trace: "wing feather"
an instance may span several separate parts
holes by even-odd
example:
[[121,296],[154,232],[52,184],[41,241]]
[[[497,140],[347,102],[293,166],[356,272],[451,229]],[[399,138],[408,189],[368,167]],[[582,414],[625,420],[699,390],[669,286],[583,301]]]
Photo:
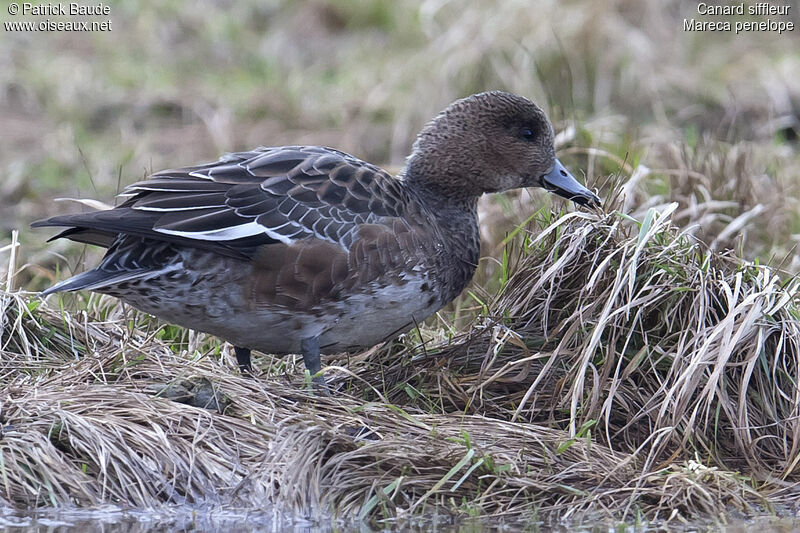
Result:
[[344,153],[329,148],[296,146],[285,146],[228,154],[215,163],[163,171],[128,187],[122,195],[128,199],[118,207],[107,211],[57,217],[36,223],[37,226],[68,226],[61,236],[98,244],[108,244],[114,235],[127,234],[219,251],[227,255],[252,257],[257,246],[278,243],[289,244],[301,239],[316,238],[347,248],[351,245],[361,224],[375,222],[384,217],[399,217],[408,204],[405,190],[399,181],[381,169]]
[[226,208],[226,202],[225,194],[221,192],[210,192],[206,193],[187,193],[183,194],[171,193],[155,193],[144,196],[137,204],[136,209],[146,211],[183,211],[187,210],[200,209],[204,207],[213,208]]

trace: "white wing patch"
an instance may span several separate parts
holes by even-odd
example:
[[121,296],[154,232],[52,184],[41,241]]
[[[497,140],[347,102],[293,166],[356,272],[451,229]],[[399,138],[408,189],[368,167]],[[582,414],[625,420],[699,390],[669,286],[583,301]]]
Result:
[[195,206],[177,207],[169,207],[165,208],[146,206],[134,206],[132,209],[140,211],[159,212],[168,212],[187,211],[191,211],[199,209],[220,208],[228,208],[223,204],[221,205],[204,205],[199,208]]
[[[194,177],[203,179],[211,181],[213,181],[211,176],[207,173],[209,172],[204,173],[197,171],[192,171],[194,172],[189,172],[188,175]],[[225,157],[221,158],[219,162],[227,162],[231,159],[227,160],[226,161]]]
[[159,228],[154,228],[155,231],[165,234],[173,235],[189,239],[193,239],[211,241],[220,241],[233,240],[262,234],[266,234],[271,238],[287,244],[292,244],[295,240],[271,230],[255,221],[252,221],[247,223],[235,226],[203,231],[189,231],[171,230]]

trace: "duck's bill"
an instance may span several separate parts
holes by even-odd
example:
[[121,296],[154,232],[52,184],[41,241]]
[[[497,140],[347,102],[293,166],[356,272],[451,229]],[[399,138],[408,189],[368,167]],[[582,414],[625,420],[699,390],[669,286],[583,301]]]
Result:
[[578,182],[562,164],[557,158],[553,169],[547,174],[541,177],[542,186],[549,191],[569,199],[581,205],[587,205],[596,207],[600,207],[601,201],[598,196]]

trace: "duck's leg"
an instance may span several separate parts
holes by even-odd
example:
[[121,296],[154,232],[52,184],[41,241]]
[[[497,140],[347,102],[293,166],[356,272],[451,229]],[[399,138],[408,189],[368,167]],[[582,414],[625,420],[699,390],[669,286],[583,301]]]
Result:
[[234,349],[238,365],[241,373],[251,373],[252,369],[251,360],[251,349],[238,346],[234,346]]
[[320,372],[321,368],[319,341],[318,337],[302,339],[301,344],[301,352],[304,364],[312,377],[312,381],[314,385],[314,389],[324,395],[329,395],[328,388],[324,376],[314,376]]

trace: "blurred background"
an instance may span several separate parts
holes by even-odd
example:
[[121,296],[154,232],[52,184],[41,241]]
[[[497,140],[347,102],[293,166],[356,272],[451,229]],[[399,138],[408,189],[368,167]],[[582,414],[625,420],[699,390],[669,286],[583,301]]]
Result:
[[[767,17],[701,17],[696,2],[676,0],[537,1],[375,0],[276,0],[126,1],[109,2],[110,15],[77,19],[112,22],[110,32],[28,32],[3,30],[0,35],[0,264],[7,264],[13,230],[19,230],[17,286],[35,290],[70,271],[81,270],[102,252],[66,242],[43,243],[53,232],[28,228],[31,220],[87,208],[73,202],[54,202],[55,197],[93,198],[112,204],[115,193],[152,171],[214,160],[222,153],[263,145],[315,144],[335,147],[397,171],[401,168],[418,129],[452,100],[487,89],[503,89],[530,97],[548,111],[557,129],[559,155],[578,177],[607,195],[612,183],[624,184],[625,200],[614,206],[633,216],[675,200],[681,204],[674,220],[718,250],[730,249],[797,273],[800,261],[796,245],[800,236],[798,131],[800,123],[800,32],[684,32],[684,20],[763,20]],[[496,254],[503,235],[551,199],[532,190],[482,201],[485,254]],[[71,20],[56,16],[9,16],[5,7],[0,16],[4,21]],[[768,17],[800,25],[798,7],[788,0],[789,15]],[[573,209],[557,199],[556,207]]]

